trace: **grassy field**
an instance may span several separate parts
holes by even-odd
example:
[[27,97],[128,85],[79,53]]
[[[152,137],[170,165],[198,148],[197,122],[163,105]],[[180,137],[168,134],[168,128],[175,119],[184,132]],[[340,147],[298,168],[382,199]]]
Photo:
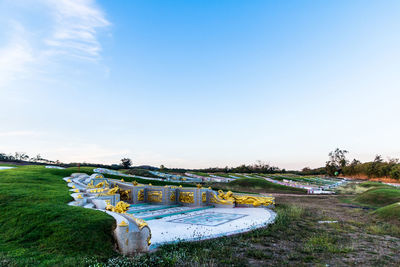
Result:
[[366,191],[360,194],[355,198],[354,199],[355,202],[363,204],[366,204],[377,207],[381,207],[392,204],[398,202],[400,202],[400,189],[392,188],[374,188]]
[[[156,252],[137,256],[132,258],[120,257],[111,258],[105,262],[93,261],[92,264],[98,266],[400,266],[400,256],[397,251],[400,244],[400,225],[391,224],[380,220],[361,209],[345,207],[339,200],[337,196],[309,196],[305,195],[287,196],[277,196],[277,206],[276,210],[278,214],[275,224],[246,233],[216,239],[187,243],[180,243],[162,246]],[[319,220],[338,220],[338,223],[328,224],[318,224]]]
[[391,186],[378,182],[373,182],[367,181],[369,182],[355,183],[356,182],[349,183],[336,189],[335,191],[340,194],[350,194],[354,195],[356,194],[360,194],[368,190],[376,188],[393,188],[393,186]]
[[190,172],[190,173],[201,176],[205,177],[209,177],[209,174],[208,173],[200,172]]
[[46,169],[42,166],[22,166],[14,169],[0,171],[0,265],[9,266],[27,266],[52,265],[75,266],[83,263],[88,254],[98,259],[104,259],[115,255],[111,233],[114,226],[114,218],[104,213],[92,210],[69,206],[66,204],[72,200],[66,183],[60,178],[67,176],[74,172],[78,172],[76,168],[63,170],[53,169]]
[[375,214],[381,218],[387,220],[395,220],[400,221],[400,202],[396,202],[396,203],[391,204],[380,208],[373,212]]
[[[72,200],[67,185],[61,178],[78,171],[76,167],[63,170],[45,168],[41,166],[22,166],[14,169],[0,171],[0,266],[202,266],[206,265],[221,266],[324,266],[328,265],[337,266],[351,265],[362,266],[400,266],[400,257],[398,250],[400,239],[399,204],[393,204],[374,210],[365,210],[358,206],[345,204],[341,200],[342,196],[310,196],[293,192],[261,179],[241,179],[225,184],[231,187],[266,193],[283,192],[290,194],[280,194],[276,199],[276,210],[278,214],[275,224],[246,233],[205,241],[167,245],[160,247],[157,251],[129,258],[120,256],[115,252],[111,233],[114,226],[113,218],[102,212],[66,205]],[[388,188],[369,184],[361,185],[370,190],[379,190]],[[338,220],[337,224],[319,224],[318,220]],[[81,172],[92,173],[92,167],[81,168]],[[355,193],[354,198],[362,195]]]
[[357,183],[351,183],[338,190],[339,193],[344,194],[350,194],[353,196],[344,198],[343,201],[347,203],[359,205],[375,210],[371,213],[386,221],[391,221],[400,222],[400,188],[395,187],[378,182],[367,181],[369,182]]
[[218,187],[224,190],[239,191],[243,192],[266,193],[290,193],[305,194],[308,192],[304,189],[290,187],[269,182],[261,178],[242,178],[226,183],[214,184]]
[[155,178],[159,178],[158,176],[151,173],[148,170],[144,169],[121,169],[123,170],[118,170],[122,173],[127,174],[140,176],[145,177]]
[[0,163],[0,166],[7,167],[15,167],[18,166],[14,164]]

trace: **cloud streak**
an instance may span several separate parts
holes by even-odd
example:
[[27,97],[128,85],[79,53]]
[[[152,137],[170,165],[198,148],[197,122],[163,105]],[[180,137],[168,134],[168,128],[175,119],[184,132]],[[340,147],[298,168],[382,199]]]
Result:
[[79,57],[90,59],[97,59],[101,50],[101,46],[97,38],[97,31],[110,25],[109,21],[105,17],[102,11],[95,5],[94,1],[88,0],[48,0],[47,3],[52,10],[52,14],[55,24],[52,35],[44,42],[51,48],[51,52],[59,53],[63,53]]
[[28,41],[24,36],[26,35],[25,30],[22,25],[16,22],[12,22],[10,26],[13,30],[13,33],[10,35],[8,43],[3,47],[0,48],[0,85],[5,84],[9,80],[16,79],[18,74],[26,73],[27,69],[27,65],[34,61],[34,57],[32,53],[32,49]]
[[[0,47],[0,86],[4,85],[13,80],[22,79],[28,77],[32,77],[37,73],[46,72],[46,68],[52,71],[52,65],[56,62],[61,62],[65,59],[69,60],[74,59],[95,62],[100,59],[100,53],[102,48],[98,38],[100,31],[106,29],[110,24],[105,15],[93,0],[44,0],[40,1],[28,1],[24,2],[14,1],[6,1],[1,4],[0,8],[14,10],[8,14],[5,12],[1,12],[2,20],[3,25],[7,25],[8,31],[0,30],[0,39],[5,40],[5,44]],[[38,16],[49,18],[46,22],[47,27],[43,27],[43,25],[16,20],[16,18],[23,17],[29,17],[34,20]],[[40,15],[38,10],[45,13]],[[31,8],[35,5],[35,9]]]

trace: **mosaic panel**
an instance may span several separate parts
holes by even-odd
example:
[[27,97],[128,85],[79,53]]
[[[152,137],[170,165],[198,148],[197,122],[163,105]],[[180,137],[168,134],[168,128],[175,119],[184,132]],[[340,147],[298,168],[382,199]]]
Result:
[[134,206],[136,205],[131,205],[128,210],[129,211],[133,212],[137,212],[142,210],[146,210],[150,208],[160,207],[160,205],[157,205],[153,204],[155,205],[147,204],[147,203],[143,205]]
[[145,211],[138,213],[135,214],[135,217],[140,218],[154,217],[162,215],[182,213],[192,210],[194,209],[191,207],[176,207],[172,208],[162,209],[150,211]]
[[247,215],[240,214],[222,213],[209,212],[205,212],[203,213],[194,215],[190,215],[175,219],[168,221],[171,222],[178,223],[191,224],[209,226],[216,226],[224,224],[241,218],[247,216]]

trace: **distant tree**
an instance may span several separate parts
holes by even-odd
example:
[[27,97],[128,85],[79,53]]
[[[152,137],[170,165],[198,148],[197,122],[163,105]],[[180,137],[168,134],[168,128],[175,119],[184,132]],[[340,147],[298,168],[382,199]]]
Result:
[[129,158],[125,158],[121,159],[121,165],[125,168],[127,169],[132,166],[132,160]]
[[380,177],[384,176],[384,172],[383,168],[385,164],[383,162],[382,156],[380,155],[376,155],[374,161],[369,164],[368,163],[367,172],[367,176],[370,177]]
[[15,156],[14,156],[16,160],[24,161],[25,160],[29,159],[29,156],[24,152],[15,152]]
[[388,162],[387,162],[381,166],[381,171],[384,177],[390,177],[393,169],[399,164],[399,159],[395,158],[389,158]]
[[333,175],[337,172],[342,172],[342,169],[348,164],[348,160],[346,158],[345,154],[349,153],[348,152],[347,150],[342,150],[338,148],[336,148],[336,150],[329,153],[329,159],[326,163],[326,170],[328,174],[329,175]]
[[160,165],[160,169],[162,172],[165,168],[165,166],[164,165]]
[[230,167],[226,166],[225,167],[223,170],[223,172],[228,173],[230,169],[228,168]]
[[381,155],[376,155],[374,161],[374,162],[381,163],[383,162],[383,159]]
[[400,165],[399,164],[395,165],[391,170],[390,175],[391,178],[400,180]]
[[354,160],[347,166],[343,168],[343,172],[345,175],[349,175],[351,176],[357,174],[357,167],[362,163],[358,160],[356,159],[352,159]]

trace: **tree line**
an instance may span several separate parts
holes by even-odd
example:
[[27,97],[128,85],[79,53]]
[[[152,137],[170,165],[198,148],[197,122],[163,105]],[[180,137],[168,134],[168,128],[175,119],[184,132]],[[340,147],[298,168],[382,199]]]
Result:
[[[369,178],[384,177],[396,179],[400,179],[400,161],[396,158],[391,158],[385,161],[381,155],[376,155],[373,161],[363,163],[357,159],[349,160],[346,156],[349,152],[338,148],[328,154],[329,158],[324,167],[312,169],[307,166],[300,171],[290,171],[288,172],[303,175],[322,175],[335,176],[339,175],[350,176],[365,176]],[[261,161],[249,165],[243,164],[236,167],[215,167],[203,169],[195,169],[167,168],[162,165],[158,168],[149,166],[143,167],[132,167],[132,160],[128,158],[121,159],[121,163],[109,165],[92,163],[63,163],[58,160],[51,160],[43,158],[40,154],[32,157],[23,152],[16,152],[13,154],[0,153],[0,161],[9,162],[43,164],[55,164],[63,167],[82,166],[90,166],[108,168],[116,170],[124,168],[127,169],[149,169],[180,173],[184,173],[187,171],[197,171],[211,173],[263,173],[267,174],[280,173],[286,173],[288,171]]]
[[31,157],[29,155],[24,152],[16,152],[13,154],[0,153],[0,161],[11,162],[29,162],[47,164],[58,164],[62,163],[58,160],[55,161],[46,159],[44,158],[39,154],[35,156]]
[[256,163],[248,165],[244,164],[241,165],[236,167],[229,167],[227,166],[223,168],[216,167],[212,168],[201,169],[191,170],[193,171],[197,171],[211,173],[223,172],[224,173],[263,173],[267,174],[280,173],[286,173],[286,169],[280,169],[279,167],[273,166],[265,162],[259,161],[256,162]]
[[395,158],[390,158],[385,161],[381,155],[376,155],[373,161],[369,162],[362,162],[354,158],[351,162],[345,157],[348,151],[337,148],[336,150],[329,153],[329,159],[326,163],[325,170],[328,175],[334,175],[341,174],[345,176],[365,176],[369,178],[379,178],[383,177],[396,179],[400,179],[400,166],[399,159]]
[[55,165],[63,167],[72,167],[79,166],[84,167],[89,166],[101,168],[107,168],[117,170],[125,168],[131,168],[132,163],[131,159],[127,158],[121,159],[121,164],[111,164],[113,165],[105,164],[92,163],[84,162],[80,162],[64,163],[58,160],[51,160],[43,158],[40,154],[31,157],[27,153],[23,152],[16,152],[13,154],[8,154],[0,152],[0,162],[5,162],[25,164],[48,165]]

